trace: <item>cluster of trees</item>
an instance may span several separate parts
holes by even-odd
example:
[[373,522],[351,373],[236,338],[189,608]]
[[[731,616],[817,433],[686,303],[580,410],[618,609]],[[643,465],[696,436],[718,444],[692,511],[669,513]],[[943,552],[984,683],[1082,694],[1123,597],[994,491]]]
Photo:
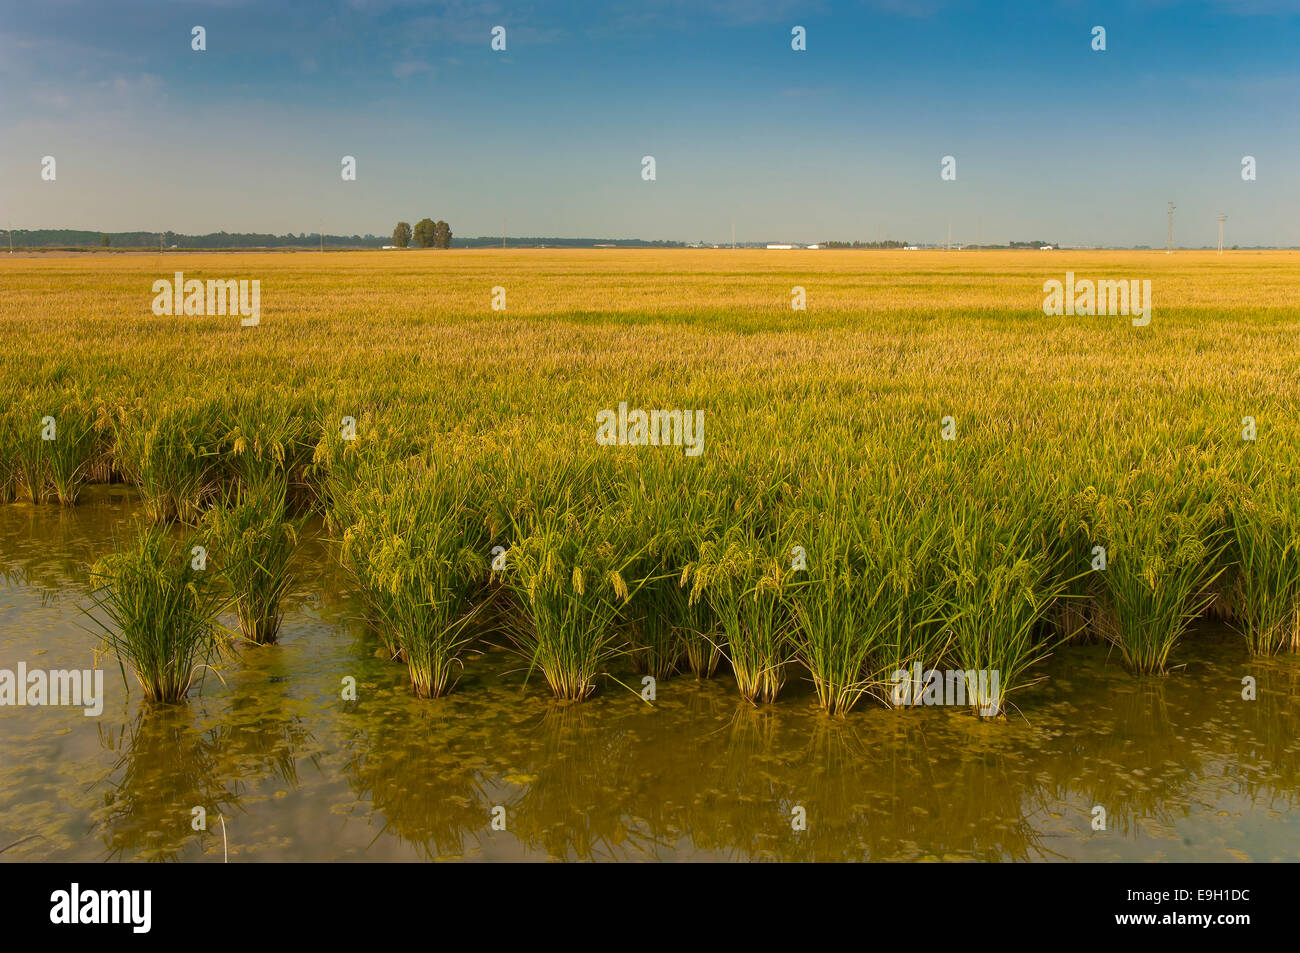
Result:
[[408,222],[398,222],[392,235],[392,244],[400,248],[407,248],[413,239],[418,247],[425,248],[431,247],[445,249],[451,246],[452,232],[447,222],[440,220],[436,222],[426,217],[418,222],[413,229]]

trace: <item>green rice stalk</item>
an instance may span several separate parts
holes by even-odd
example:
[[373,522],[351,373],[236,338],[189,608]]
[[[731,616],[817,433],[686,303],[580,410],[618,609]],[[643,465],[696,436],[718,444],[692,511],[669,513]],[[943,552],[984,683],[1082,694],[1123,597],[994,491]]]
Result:
[[129,668],[150,702],[173,703],[186,698],[197,672],[211,661],[221,644],[217,619],[224,606],[216,572],[211,568],[197,570],[192,553],[193,539],[179,544],[163,526],[146,526],[127,547],[97,561],[91,572],[97,584],[92,596],[105,618],[94,617],[102,630],[104,646],[117,657],[125,678]]

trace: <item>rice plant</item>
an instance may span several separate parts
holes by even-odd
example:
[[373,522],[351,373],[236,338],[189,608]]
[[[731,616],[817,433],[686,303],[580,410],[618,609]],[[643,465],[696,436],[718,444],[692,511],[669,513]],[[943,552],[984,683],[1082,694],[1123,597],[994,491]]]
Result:
[[159,408],[120,408],[114,422],[119,469],[141,492],[147,517],[156,522],[178,521],[197,525],[204,509],[220,489],[215,467],[219,451],[220,412],[214,402],[203,402],[187,397]]
[[149,701],[174,704],[186,697],[198,672],[209,664],[222,642],[217,619],[225,604],[216,573],[211,567],[200,569],[192,551],[195,541],[178,542],[165,527],[154,525],[143,527],[135,538],[116,552],[97,561],[91,572],[96,584],[92,597],[105,618],[94,617],[103,632],[104,647],[117,657],[125,678],[129,668]]
[[681,588],[678,574],[663,573],[657,576],[643,578],[637,601],[628,610],[628,626],[629,656],[634,671],[639,675],[649,674],[659,681],[670,678],[677,670],[683,656],[684,646],[675,617],[664,612],[663,605],[672,603],[671,587]]
[[1183,484],[1162,482],[1132,488],[1137,491],[1106,496],[1094,488],[1083,491],[1077,502],[1086,515],[1085,522],[1089,538],[1107,549],[1107,569],[1098,573],[1104,586],[1103,634],[1119,649],[1126,664],[1137,674],[1165,673],[1172,649],[1189,626],[1208,607],[1214,597],[1211,586],[1227,568],[1219,562],[1227,543],[1221,508],[1206,501],[1196,501]]
[[35,401],[25,405],[12,425],[15,435],[11,469],[15,495],[17,499],[39,504],[49,502],[55,495],[52,473],[53,446],[57,432],[57,419],[43,412]]
[[[799,266],[819,287],[817,308],[792,316],[772,294],[771,256],[738,250],[722,281],[713,254],[679,250],[611,256],[508,253],[493,257],[494,281],[532,289],[485,324],[479,258],[467,250],[424,261],[343,252],[308,270],[295,255],[237,254],[220,265],[258,273],[287,291],[275,328],[238,338],[188,322],[124,319],[118,292],[153,280],[144,258],[9,260],[0,320],[0,499],[75,501],[86,484],[121,477],[139,490],[148,518],[199,525],[208,507],[269,480],[287,481],[286,510],[295,520],[310,501],[324,518],[365,612],[392,656],[404,658],[401,598],[442,625],[450,616],[415,579],[440,589],[457,555],[380,519],[409,459],[473,459],[483,474],[455,527],[462,546],[487,558],[496,544],[513,551],[506,571],[489,574],[529,659],[548,655],[561,694],[587,693],[628,649],[632,665],[666,675],[676,666],[706,677],[728,656],[747,695],[773,698],[802,666],[828,709],[850,709],[896,670],[954,660],[959,635],[944,619],[990,621],[1017,655],[1085,626],[1116,645],[1136,671],[1167,669],[1170,648],[1197,616],[1214,607],[1261,652],[1293,646],[1294,562],[1287,491],[1300,422],[1292,412],[1295,256],[1271,251],[1224,264],[1189,251],[1174,262],[1140,253],[1077,252],[1107,270],[1125,263],[1166,276],[1163,333],[1136,338],[1107,321],[1041,321],[1026,313],[1026,288],[1041,285],[1041,261],[1006,251],[968,262],[826,250]],[[707,450],[695,458],[674,447],[596,446],[592,414],[625,398],[633,405],[707,408]],[[959,547],[951,540],[965,500],[999,507],[1028,528]],[[100,430],[93,449],[40,441],[42,421],[74,413]],[[397,540],[410,544],[409,593],[379,585],[372,557]],[[1028,648],[1017,633],[1038,599],[1065,579],[1050,635],[1034,623]],[[1020,605],[1000,618],[961,608],[983,590]],[[1244,405],[1269,426],[1265,439],[1247,444],[1234,429]],[[816,540],[814,516],[828,514],[844,539]],[[1094,547],[1106,547],[1108,567],[1077,579]],[[940,441],[938,414],[955,414],[959,438]],[[790,544],[808,548],[808,571],[791,573]],[[1263,310],[1241,288],[1267,288],[1277,299]],[[485,598],[481,583],[465,581],[470,609]],[[993,649],[976,642],[961,651],[977,661]],[[1186,282],[1184,270],[1205,268],[1206,281]]]
[[275,643],[283,617],[282,601],[293,583],[289,565],[297,545],[303,519],[290,519],[286,511],[286,487],[266,480],[251,491],[236,491],[233,499],[211,508],[204,517],[207,538],[223,565],[234,595],[234,605],[241,633],[248,642],[261,645]]
[[1238,627],[1244,635],[1252,653],[1259,655],[1272,655],[1288,649],[1294,651],[1300,649],[1300,512],[1290,487],[1295,485],[1286,479],[1263,487],[1253,494],[1243,492],[1234,500],[1231,516],[1234,555],[1237,567],[1234,577],[1234,604]]
[[391,652],[405,661],[415,695],[426,698],[442,696],[454,686],[463,648],[477,634],[474,627],[485,600],[485,584],[489,566],[486,530],[481,516],[472,509],[481,485],[470,468],[417,460],[391,469],[382,479],[385,492],[366,496],[356,503],[356,521],[345,532],[344,550],[375,613],[375,623]]
[[638,674],[650,674],[661,680],[674,674],[683,663],[698,679],[712,676],[721,660],[720,639],[706,602],[692,602],[683,571],[695,554],[698,537],[717,521],[709,485],[699,472],[686,467],[683,456],[663,455],[627,467],[618,475],[617,504],[635,537],[646,541],[644,554],[635,570],[639,581],[637,594],[628,609],[632,665]]
[[735,524],[721,538],[702,541],[698,559],[683,572],[690,581],[692,602],[706,600],[717,618],[726,641],[725,656],[730,663],[741,696],[751,702],[774,702],[785,682],[793,651],[790,639],[792,625],[786,597],[789,580],[788,548],[778,548],[759,539],[748,526]]
[[92,412],[80,401],[68,401],[54,417],[54,439],[50,441],[48,461],[48,480],[60,504],[66,506],[75,505],[83,488],[90,480],[92,466],[99,455],[100,437]]
[[957,670],[963,673],[963,693],[974,711],[983,718],[1005,714],[1008,696],[1034,683],[1024,679],[1030,669],[1049,655],[1057,642],[1045,637],[1045,617],[1066,584],[1058,571],[1059,558],[1046,547],[1033,522],[1021,509],[999,507],[993,501],[965,498],[952,504],[944,536],[947,551],[943,578],[933,593],[936,611],[950,637],[946,651]]
[[529,661],[529,670],[538,669],[557,699],[585,700],[598,690],[598,677],[614,659],[625,652],[617,622],[633,594],[623,575],[638,554],[627,552],[613,520],[601,514],[594,516],[567,511],[546,510],[530,521],[529,531],[513,542],[506,554],[505,584],[515,599],[508,630],[517,650]]
[[302,481],[315,444],[311,439],[311,427],[308,416],[295,407],[268,402],[255,393],[244,392],[232,396],[222,410],[220,449],[220,468],[231,476],[233,482],[244,494],[257,495],[278,492],[283,485],[286,494],[291,491],[296,481]]

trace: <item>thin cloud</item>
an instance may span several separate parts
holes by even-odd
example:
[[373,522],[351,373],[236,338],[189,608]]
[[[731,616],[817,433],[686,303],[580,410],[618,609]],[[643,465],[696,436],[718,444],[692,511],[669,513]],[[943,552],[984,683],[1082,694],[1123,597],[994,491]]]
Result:
[[434,67],[430,64],[422,61],[414,60],[405,60],[395,64],[392,70],[393,76],[399,79],[407,79],[414,75],[434,71]]

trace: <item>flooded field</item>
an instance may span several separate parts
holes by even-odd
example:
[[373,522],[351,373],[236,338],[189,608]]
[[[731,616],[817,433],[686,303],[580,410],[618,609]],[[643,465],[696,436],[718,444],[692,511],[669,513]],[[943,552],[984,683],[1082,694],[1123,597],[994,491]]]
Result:
[[[660,683],[654,706],[610,680],[589,703],[555,703],[535,674],[528,685],[518,657],[495,648],[469,658],[458,690],[442,700],[414,699],[403,666],[377,656],[377,644],[353,615],[329,550],[317,540],[299,551],[297,585],[278,646],[246,648],[208,675],[188,704],[147,710],[134,687],[129,696],[114,660],[101,658],[107,697],[101,717],[86,717],[80,708],[0,707],[0,858],[9,861],[62,860],[310,861],[462,859],[994,860],[1300,860],[1300,816],[1292,812],[1300,787],[1300,668],[1294,657],[1251,659],[1238,636],[1204,628],[1184,642],[1168,677],[1135,679],[1102,647],[1068,647],[1042,667],[1047,679],[1023,693],[1011,718],[998,724],[939,707],[898,712],[869,704],[841,719],[822,714],[802,681],[776,704],[757,708],[739,700],[729,675],[703,682],[681,677]],[[76,511],[21,505],[0,507],[0,668],[88,668],[95,660],[85,567],[128,531],[136,504],[121,491],[98,491]],[[1242,700],[1242,678],[1257,679],[1257,700]],[[340,697],[346,675],[357,681],[357,701]],[[193,829],[195,806],[206,810],[206,830]],[[1106,811],[1106,830],[1093,830],[1096,806]],[[791,817],[802,807],[807,830],[794,831]]]

